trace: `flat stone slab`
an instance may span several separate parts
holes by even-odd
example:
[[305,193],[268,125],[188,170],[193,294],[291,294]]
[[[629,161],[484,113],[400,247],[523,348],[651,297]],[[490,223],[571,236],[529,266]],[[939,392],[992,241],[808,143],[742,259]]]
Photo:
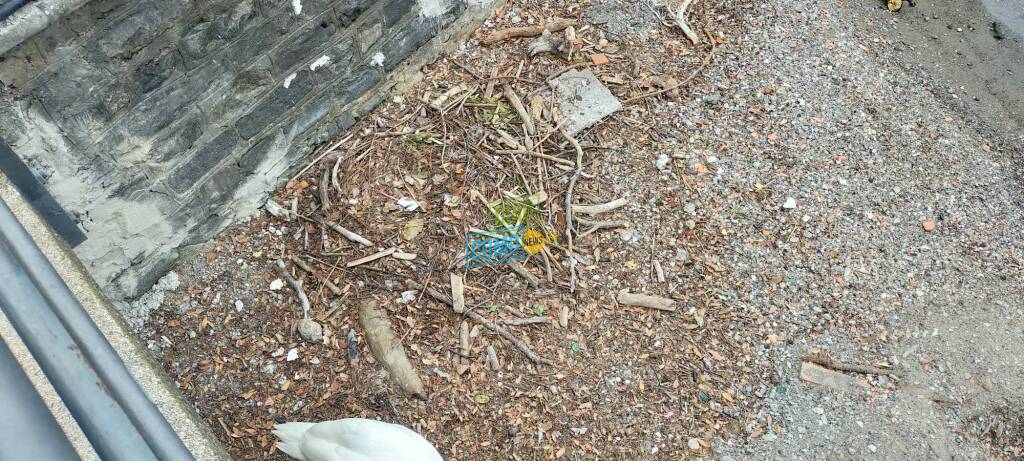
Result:
[[570,70],[553,79],[549,83],[553,91],[555,109],[557,113],[557,120],[565,120],[563,127],[567,133],[573,136],[581,131],[594,125],[606,117],[622,109],[622,104],[597,78],[590,70],[579,71],[575,70]]

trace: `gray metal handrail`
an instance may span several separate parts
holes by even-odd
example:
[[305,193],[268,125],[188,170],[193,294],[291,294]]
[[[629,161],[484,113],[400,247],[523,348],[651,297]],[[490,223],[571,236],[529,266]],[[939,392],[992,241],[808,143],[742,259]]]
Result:
[[4,417],[0,419],[0,441],[7,437],[14,443],[0,443],[0,460],[65,461],[78,461],[79,457],[23,370],[19,366],[18,362],[4,341],[0,340],[0,407],[4,412]]
[[105,338],[5,203],[0,201],[0,306],[101,458],[112,461],[140,461],[144,460],[185,461],[194,459],[156,407],[148,398]]

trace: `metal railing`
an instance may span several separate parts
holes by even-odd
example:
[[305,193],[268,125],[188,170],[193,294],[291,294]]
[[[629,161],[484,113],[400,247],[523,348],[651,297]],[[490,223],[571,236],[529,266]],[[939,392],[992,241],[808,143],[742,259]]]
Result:
[[[5,203],[0,199],[0,307],[7,317],[99,456],[106,461],[185,461],[194,459],[163,416],[132,377],[124,364],[35,243]],[[0,431],[0,445],[13,449],[18,440],[5,440],[8,435]],[[29,456],[10,459],[41,459],[31,447],[25,447]],[[19,422],[25,424],[49,425],[47,420]],[[22,392],[12,388],[0,388],[0,393]]]

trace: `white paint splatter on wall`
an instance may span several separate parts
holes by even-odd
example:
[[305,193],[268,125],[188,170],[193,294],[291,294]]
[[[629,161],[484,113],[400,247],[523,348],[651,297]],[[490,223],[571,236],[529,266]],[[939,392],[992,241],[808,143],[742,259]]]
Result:
[[301,0],[291,0],[291,3],[294,14],[297,15],[301,14],[302,7]]
[[439,16],[445,12],[445,0],[418,0],[421,16],[431,18]]
[[292,81],[296,78],[297,74],[296,73],[292,73],[292,74],[286,77],[283,83],[283,87],[288,89]]
[[380,52],[378,52],[372,56],[371,61],[371,65],[382,67],[386,58],[384,54]]
[[328,64],[331,62],[331,58],[327,55],[323,55],[315,61],[309,65],[310,71],[314,71],[318,68]]

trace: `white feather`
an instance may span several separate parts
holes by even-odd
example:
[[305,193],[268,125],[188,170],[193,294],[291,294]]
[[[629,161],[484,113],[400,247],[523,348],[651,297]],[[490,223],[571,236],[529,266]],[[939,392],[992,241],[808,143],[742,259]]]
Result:
[[317,423],[304,423],[300,422],[275,425],[274,435],[281,439],[278,448],[283,452],[300,461],[444,461],[436,449],[425,439],[415,432],[402,426],[374,420],[351,418]]

